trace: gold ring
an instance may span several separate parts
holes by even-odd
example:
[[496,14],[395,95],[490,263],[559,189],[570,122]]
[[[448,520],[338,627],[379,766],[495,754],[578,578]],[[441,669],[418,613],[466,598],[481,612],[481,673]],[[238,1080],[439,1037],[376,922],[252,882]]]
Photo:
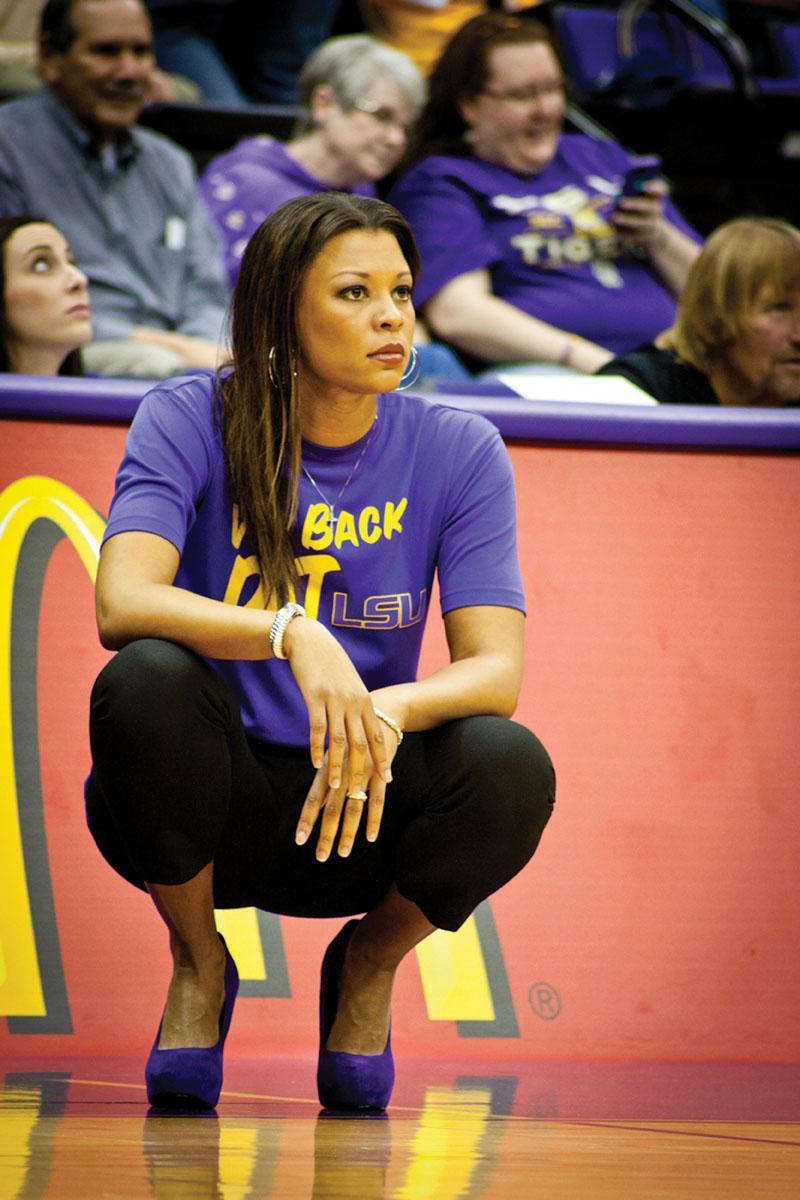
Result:
[[363,803],[368,800],[368,796],[366,792],[362,790],[355,790],[357,791],[348,792],[346,795],[347,800],[354,800]]

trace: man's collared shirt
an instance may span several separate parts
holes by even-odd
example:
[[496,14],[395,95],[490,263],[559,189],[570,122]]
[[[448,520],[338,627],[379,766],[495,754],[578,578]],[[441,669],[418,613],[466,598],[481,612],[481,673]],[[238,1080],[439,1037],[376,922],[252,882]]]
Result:
[[36,214],[56,225],[68,240],[77,263],[89,278],[95,340],[128,337],[137,324],[217,341],[221,336],[229,296],[218,235],[197,193],[194,167],[188,154],[165,137],[136,126],[114,146],[102,149],[46,87],[36,94],[0,105],[0,215]]

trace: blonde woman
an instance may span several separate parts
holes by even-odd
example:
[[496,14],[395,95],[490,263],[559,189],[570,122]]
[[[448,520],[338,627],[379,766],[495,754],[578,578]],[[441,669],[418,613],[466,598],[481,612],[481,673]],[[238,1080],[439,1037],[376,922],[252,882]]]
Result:
[[712,233],[692,269],[682,295],[675,325],[654,343],[610,362],[598,373],[623,375],[662,403],[763,407],[800,405],[800,230],[780,218],[746,217],[729,221]]

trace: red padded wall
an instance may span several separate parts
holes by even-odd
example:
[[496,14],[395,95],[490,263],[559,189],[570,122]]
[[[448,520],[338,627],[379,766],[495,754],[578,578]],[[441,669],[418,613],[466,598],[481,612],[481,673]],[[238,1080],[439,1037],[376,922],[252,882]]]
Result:
[[[395,1033],[398,1049],[492,1061],[508,1056],[792,1060],[800,1058],[800,957],[796,953],[800,832],[797,811],[799,690],[797,513],[800,509],[800,462],[797,457],[514,444],[510,449],[518,485],[521,555],[529,608],[526,673],[518,717],[537,731],[555,759],[559,780],[557,810],[533,864],[491,901],[499,946],[487,969],[503,975],[519,1037],[460,1036],[455,1022],[429,1020],[415,962],[405,965],[397,987]],[[62,539],[51,555],[41,594],[37,691],[45,839],[38,868],[48,870],[73,1033],[9,1032],[0,1021],[0,1053],[19,1055],[138,1053],[149,1048],[168,975],[165,940],[147,899],[120,881],[100,859],[82,822],[82,781],[87,769],[86,704],[91,681],[106,657],[95,640],[91,583],[70,542]],[[5,421],[1,429],[0,488],[26,475],[45,475],[67,485],[105,514],[125,433],[120,427]],[[229,1044],[233,1053],[313,1052],[318,961],[333,924],[282,920],[290,997],[244,997]],[[428,633],[423,668],[442,660],[445,644],[437,621]]]

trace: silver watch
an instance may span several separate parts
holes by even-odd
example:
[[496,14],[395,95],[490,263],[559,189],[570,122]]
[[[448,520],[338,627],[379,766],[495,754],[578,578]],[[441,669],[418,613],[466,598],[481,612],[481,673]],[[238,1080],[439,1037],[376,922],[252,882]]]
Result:
[[283,641],[286,630],[289,624],[294,618],[307,615],[304,607],[297,603],[291,602],[286,604],[276,612],[269,635],[269,641],[275,658],[286,660],[287,656],[283,649]]

